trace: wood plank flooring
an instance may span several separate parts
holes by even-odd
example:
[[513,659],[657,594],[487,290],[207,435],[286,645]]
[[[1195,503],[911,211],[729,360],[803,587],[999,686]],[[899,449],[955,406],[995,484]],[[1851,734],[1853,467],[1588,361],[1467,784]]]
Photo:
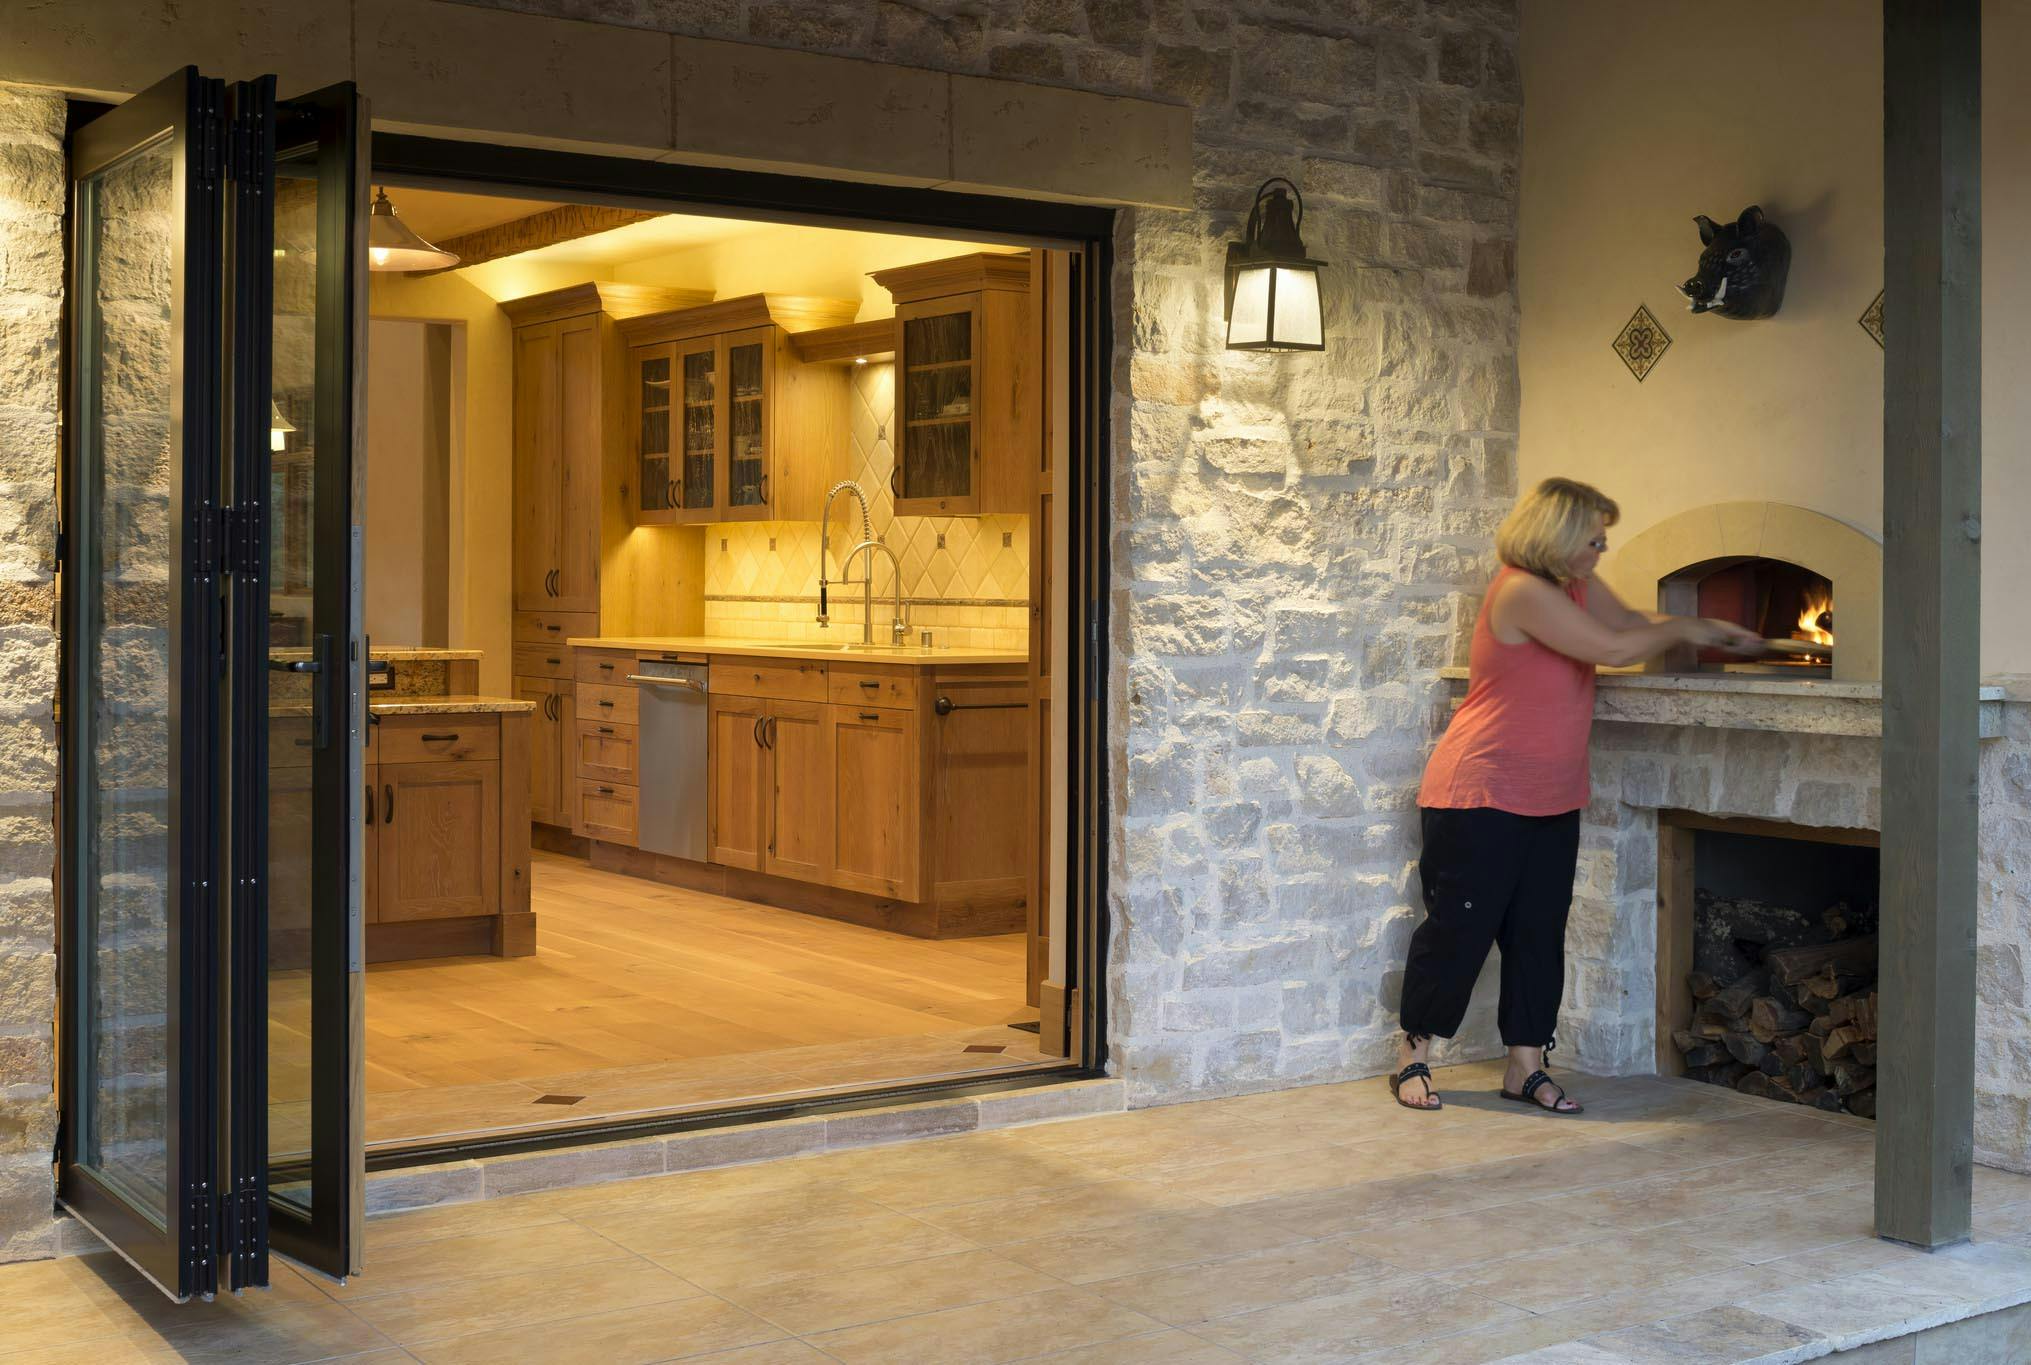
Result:
[[[666,1109],[720,1106],[779,1095],[1031,1066],[1043,1061],[1036,1034],[1009,1027],[1038,1017],[1024,1002],[1024,938],[1020,935],[936,941],[922,940],[599,871],[578,859],[538,852],[531,869],[539,951],[528,958],[473,957],[375,965],[369,969],[366,1012],[367,1138],[372,1146]],[[299,1124],[308,1079],[299,1021],[304,1020],[303,981],[277,978],[270,983],[275,1030],[271,1084],[277,1136]]]

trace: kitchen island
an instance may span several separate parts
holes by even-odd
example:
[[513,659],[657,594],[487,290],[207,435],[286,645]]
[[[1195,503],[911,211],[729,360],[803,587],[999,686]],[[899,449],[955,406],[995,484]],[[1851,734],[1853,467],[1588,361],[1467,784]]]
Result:
[[[681,636],[569,638],[574,677],[565,780],[574,833],[588,841],[595,866],[929,938],[1020,932],[1027,924],[1030,784],[1028,654],[1017,651]],[[688,665],[702,672],[705,689],[695,702],[702,743],[665,753],[646,747],[641,709],[655,672]],[[689,843],[642,827],[644,805],[693,823],[700,836]],[[656,849],[695,845],[702,856],[683,857]]]

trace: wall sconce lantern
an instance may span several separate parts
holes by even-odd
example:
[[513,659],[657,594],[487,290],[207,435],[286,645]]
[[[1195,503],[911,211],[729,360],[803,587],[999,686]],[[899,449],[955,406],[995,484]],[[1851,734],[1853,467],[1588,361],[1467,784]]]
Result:
[[279,409],[279,403],[271,398],[271,451],[279,453],[287,449],[287,436],[298,430]]
[[1229,243],[1225,271],[1227,350],[1269,352],[1320,351],[1325,349],[1318,273],[1327,263],[1309,257],[1299,232],[1303,214],[1302,200],[1295,185],[1284,177],[1273,177],[1260,186],[1249,214],[1242,241]]
[[400,221],[384,189],[379,189],[371,210],[368,249],[370,269],[374,271],[408,272],[444,269],[458,265],[460,258],[455,254],[433,245]]

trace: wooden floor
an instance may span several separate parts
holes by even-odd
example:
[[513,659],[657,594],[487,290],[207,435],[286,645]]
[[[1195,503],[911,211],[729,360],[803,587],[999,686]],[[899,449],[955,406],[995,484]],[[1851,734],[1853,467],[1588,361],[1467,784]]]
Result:
[[[391,1145],[499,1129],[584,1122],[587,1118],[731,1104],[783,1095],[1035,1065],[1042,1060],[1036,1034],[1009,1027],[1038,1017],[1024,1002],[1024,938],[1019,935],[931,942],[604,872],[576,859],[538,852],[533,867],[533,907],[539,917],[538,952],[527,958],[468,957],[370,967],[366,1008],[367,1138],[370,1145]],[[306,1089],[284,1063],[270,1079],[278,1109],[295,1108]],[[290,983],[277,981],[272,991],[277,1022],[303,1013]]]

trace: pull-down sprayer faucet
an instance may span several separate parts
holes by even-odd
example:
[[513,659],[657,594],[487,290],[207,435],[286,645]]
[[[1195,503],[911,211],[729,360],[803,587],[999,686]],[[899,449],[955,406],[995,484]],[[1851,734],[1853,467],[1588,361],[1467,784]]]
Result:
[[863,644],[872,644],[872,601],[874,558],[876,551],[888,555],[892,566],[894,595],[895,599],[891,627],[892,645],[901,645],[907,634],[899,561],[892,549],[872,536],[869,506],[865,493],[854,480],[841,480],[828,491],[821,514],[821,542],[818,623],[821,627],[829,626],[829,585],[826,575],[826,561],[829,550],[829,516],[833,501],[842,493],[851,493],[859,503],[862,517],[862,536],[841,560],[842,583],[851,583],[850,566],[855,557],[865,552],[867,557],[864,577],[860,581],[864,591],[863,620]]

